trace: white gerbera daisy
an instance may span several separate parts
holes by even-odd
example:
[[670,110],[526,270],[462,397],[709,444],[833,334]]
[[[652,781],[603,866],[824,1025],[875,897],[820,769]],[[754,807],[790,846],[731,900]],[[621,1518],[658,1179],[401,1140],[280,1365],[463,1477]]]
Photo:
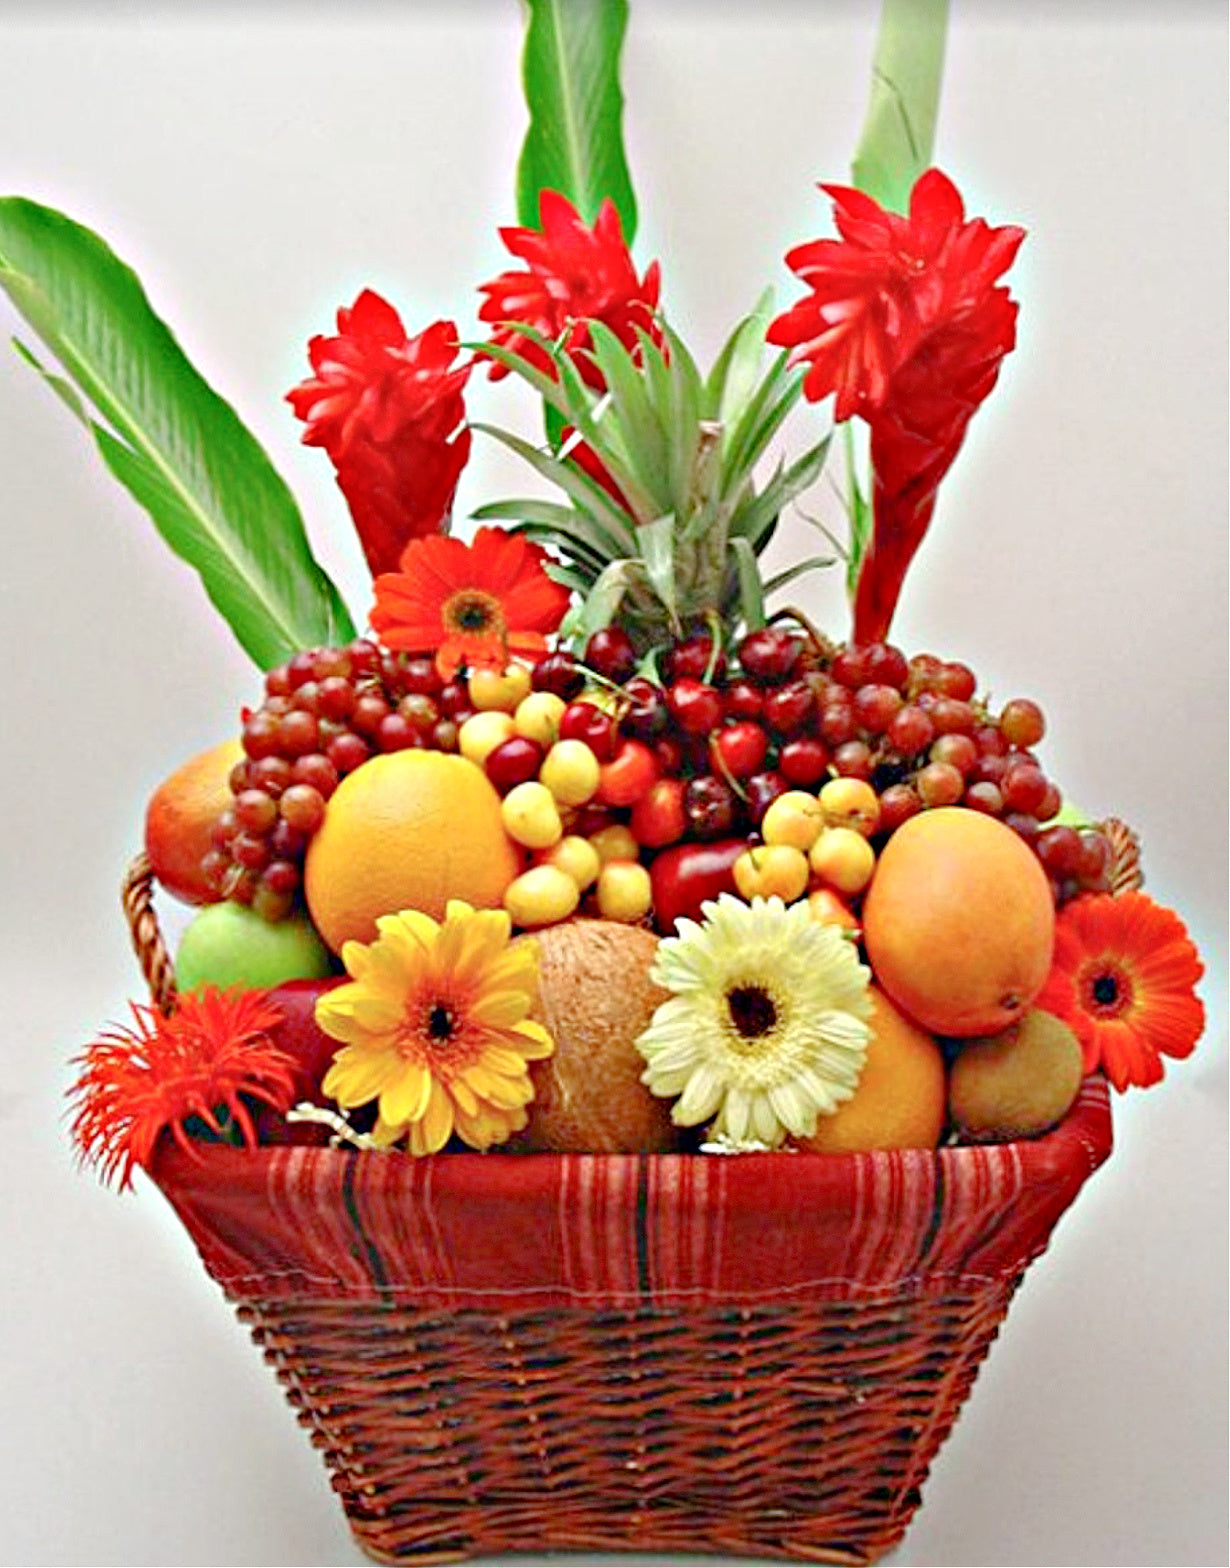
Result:
[[710,1138],[738,1146],[753,1140],[778,1148],[789,1134],[804,1138],[814,1132],[817,1118],[852,1096],[863,1068],[869,1037],[869,969],[859,961],[854,945],[833,926],[813,921],[805,901],[788,907],[778,898],[742,900],[726,893],[702,906],[702,923],[681,918],[677,935],[660,941],[650,978],[674,994],[658,1007],[636,1044],[648,1065],[641,1078],[656,1096],[678,1097],[671,1116],[677,1125],[694,1126],[713,1119]]

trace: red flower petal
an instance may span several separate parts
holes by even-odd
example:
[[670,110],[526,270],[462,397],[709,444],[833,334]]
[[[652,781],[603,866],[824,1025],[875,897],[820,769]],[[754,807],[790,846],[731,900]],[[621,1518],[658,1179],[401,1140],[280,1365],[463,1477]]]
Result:
[[[625,241],[617,209],[609,199],[603,202],[592,228],[586,225],[572,205],[561,194],[547,189],[540,196],[540,230],[510,226],[499,231],[509,253],[526,263],[526,270],[507,270],[479,289],[485,296],[478,318],[494,327],[491,342],[517,352],[544,371],[551,367],[539,349],[516,328],[525,324],[550,340],[562,340],[589,380],[596,381],[596,372],[581,353],[589,345],[588,321],[601,320],[628,349],[636,349],[638,327],[659,342],[655,318],[659,294],[659,268],[654,262],[639,280]],[[506,374],[505,367],[493,363],[489,372],[493,380]]]
[[862,192],[841,186],[822,186],[832,198],[840,241],[820,240],[792,249],[786,260],[811,293],[770,325],[768,341],[790,349],[791,362],[807,364],[803,393],[814,402],[835,393],[834,418],[839,422],[858,414],[872,426],[873,538],[863,560],[856,592],[853,642],[862,643],[886,638],[904,575],[931,521],[937,488],[962,443],[970,418],[994,385],[1001,360],[1014,344],[1016,306],[995,282],[1009,266],[1024,235],[1017,227],[990,228],[981,218],[967,221],[959,191],[941,171],[931,168],[913,186],[908,217],[889,212]]
[[1063,907],[1057,920],[1053,970],[1035,1004],[1066,1020],[1081,1039],[1087,1072],[1101,1067],[1118,1090],[1155,1083],[1163,1077],[1163,1057],[1184,1058],[1190,1054],[1204,1029],[1204,1006],[1193,990],[1204,970],[1198,954],[1178,916],[1136,890],[1115,896],[1083,895]]
[[463,388],[472,366],[455,364],[459,344],[453,322],[435,322],[416,337],[408,338],[396,310],[372,290],[364,290],[350,307],[337,312],[338,336],[312,338],[308,355],[316,376],[286,394],[297,416],[305,422],[304,444],[323,446],[332,461],[373,575],[394,568],[407,541],[437,532],[447,524],[458,479],[470,452],[470,433],[464,426]]
[[[372,627],[388,648],[412,652],[434,652],[440,672],[449,679],[462,664],[505,668],[510,652],[538,653],[545,650],[545,635],[556,630],[568,608],[570,593],[545,573],[546,551],[522,536],[491,527],[481,527],[470,545],[454,538],[439,537],[413,541],[402,554],[399,572],[383,574],[375,580],[376,603],[370,618]],[[453,607],[469,593],[490,602],[492,617],[488,627],[467,628],[452,621]]]
[[82,1069],[69,1095],[77,1102],[71,1133],[80,1158],[98,1165],[104,1183],[118,1175],[121,1189],[131,1185],[134,1167],[148,1165],[160,1136],[169,1131],[188,1152],[194,1152],[184,1124],[195,1117],[217,1133],[222,1130],[217,1112],[225,1110],[249,1145],[256,1142],[251,1117],[241,1095],[284,1112],[293,1097],[296,1073],[291,1058],[269,1041],[268,1033],[283,1017],[262,991],[207,989],[181,996],[171,1015],[141,1004],[132,1004],[133,1027],[119,1026],[101,1035],[78,1059]]

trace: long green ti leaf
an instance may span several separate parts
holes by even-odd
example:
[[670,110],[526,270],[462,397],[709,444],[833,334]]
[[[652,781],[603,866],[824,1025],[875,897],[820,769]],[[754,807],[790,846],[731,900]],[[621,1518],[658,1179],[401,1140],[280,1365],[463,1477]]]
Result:
[[239,642],[261,668],[269,669],[305,647],[349,640],[355,631],[336,589],[312,556],[301,516],[289,491],[233,409],[210,389],[185,356],[166,325],[155,315],[136,276],[97,235],[57,211],[22,198],[0,198],[0,285],[57,360],[68,379],[50,372],[22,345],[18,349],[89,428],[108,467],[145,509],[170,547],[199,573],[208,596],[227,621]]
[[851,165],[855,185],[886,207],[904,213],[913,184],[931,161],[942,76],[949,0],[883,0],[873,61],[871,95],[865,124]]
[[566,196],[587,223],[592,223],[604,198],[612,199],[620,215],[625,241],[632,244],[638,217],[622,139],[622,94],[619,81],[619,65],[628,12],[626,0],[527,0],[528,16],[522,64],[523,84],[530,119],[517,170],[517,205],[522,225],[538,228],[540,193],[551,188]]

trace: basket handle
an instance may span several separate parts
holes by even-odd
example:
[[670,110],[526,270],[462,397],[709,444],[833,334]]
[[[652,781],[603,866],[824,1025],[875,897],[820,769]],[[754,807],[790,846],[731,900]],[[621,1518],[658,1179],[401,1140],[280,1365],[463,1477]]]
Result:
[[176,985],[172,960],[161,931],[153,903],[154,875],[147,855],[143,852],[134,858],[128,867],[121,885],[121,899],[133,946],[154,1005],[166,1014],[173,1010],[176,998]]

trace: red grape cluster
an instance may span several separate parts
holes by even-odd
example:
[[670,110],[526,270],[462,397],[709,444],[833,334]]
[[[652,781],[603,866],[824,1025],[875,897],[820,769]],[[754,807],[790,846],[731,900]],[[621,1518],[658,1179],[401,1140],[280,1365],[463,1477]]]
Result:
[[303,651],[265,676],[265,696],[259,708],[243,711],[241,738],[245,756],[230,774],[232,801],[213,826],[213,846],[202,867],[219,896],[250,905],[269,920],[281,919],[294,907],[302,880],[302,865],[309,840],[324,819],[326,804],[341,779],[375,754],[414,747],[456,751],[458,727],[472,711],[464,682],[444,683],[431,659],[392,655],[367,640]]

